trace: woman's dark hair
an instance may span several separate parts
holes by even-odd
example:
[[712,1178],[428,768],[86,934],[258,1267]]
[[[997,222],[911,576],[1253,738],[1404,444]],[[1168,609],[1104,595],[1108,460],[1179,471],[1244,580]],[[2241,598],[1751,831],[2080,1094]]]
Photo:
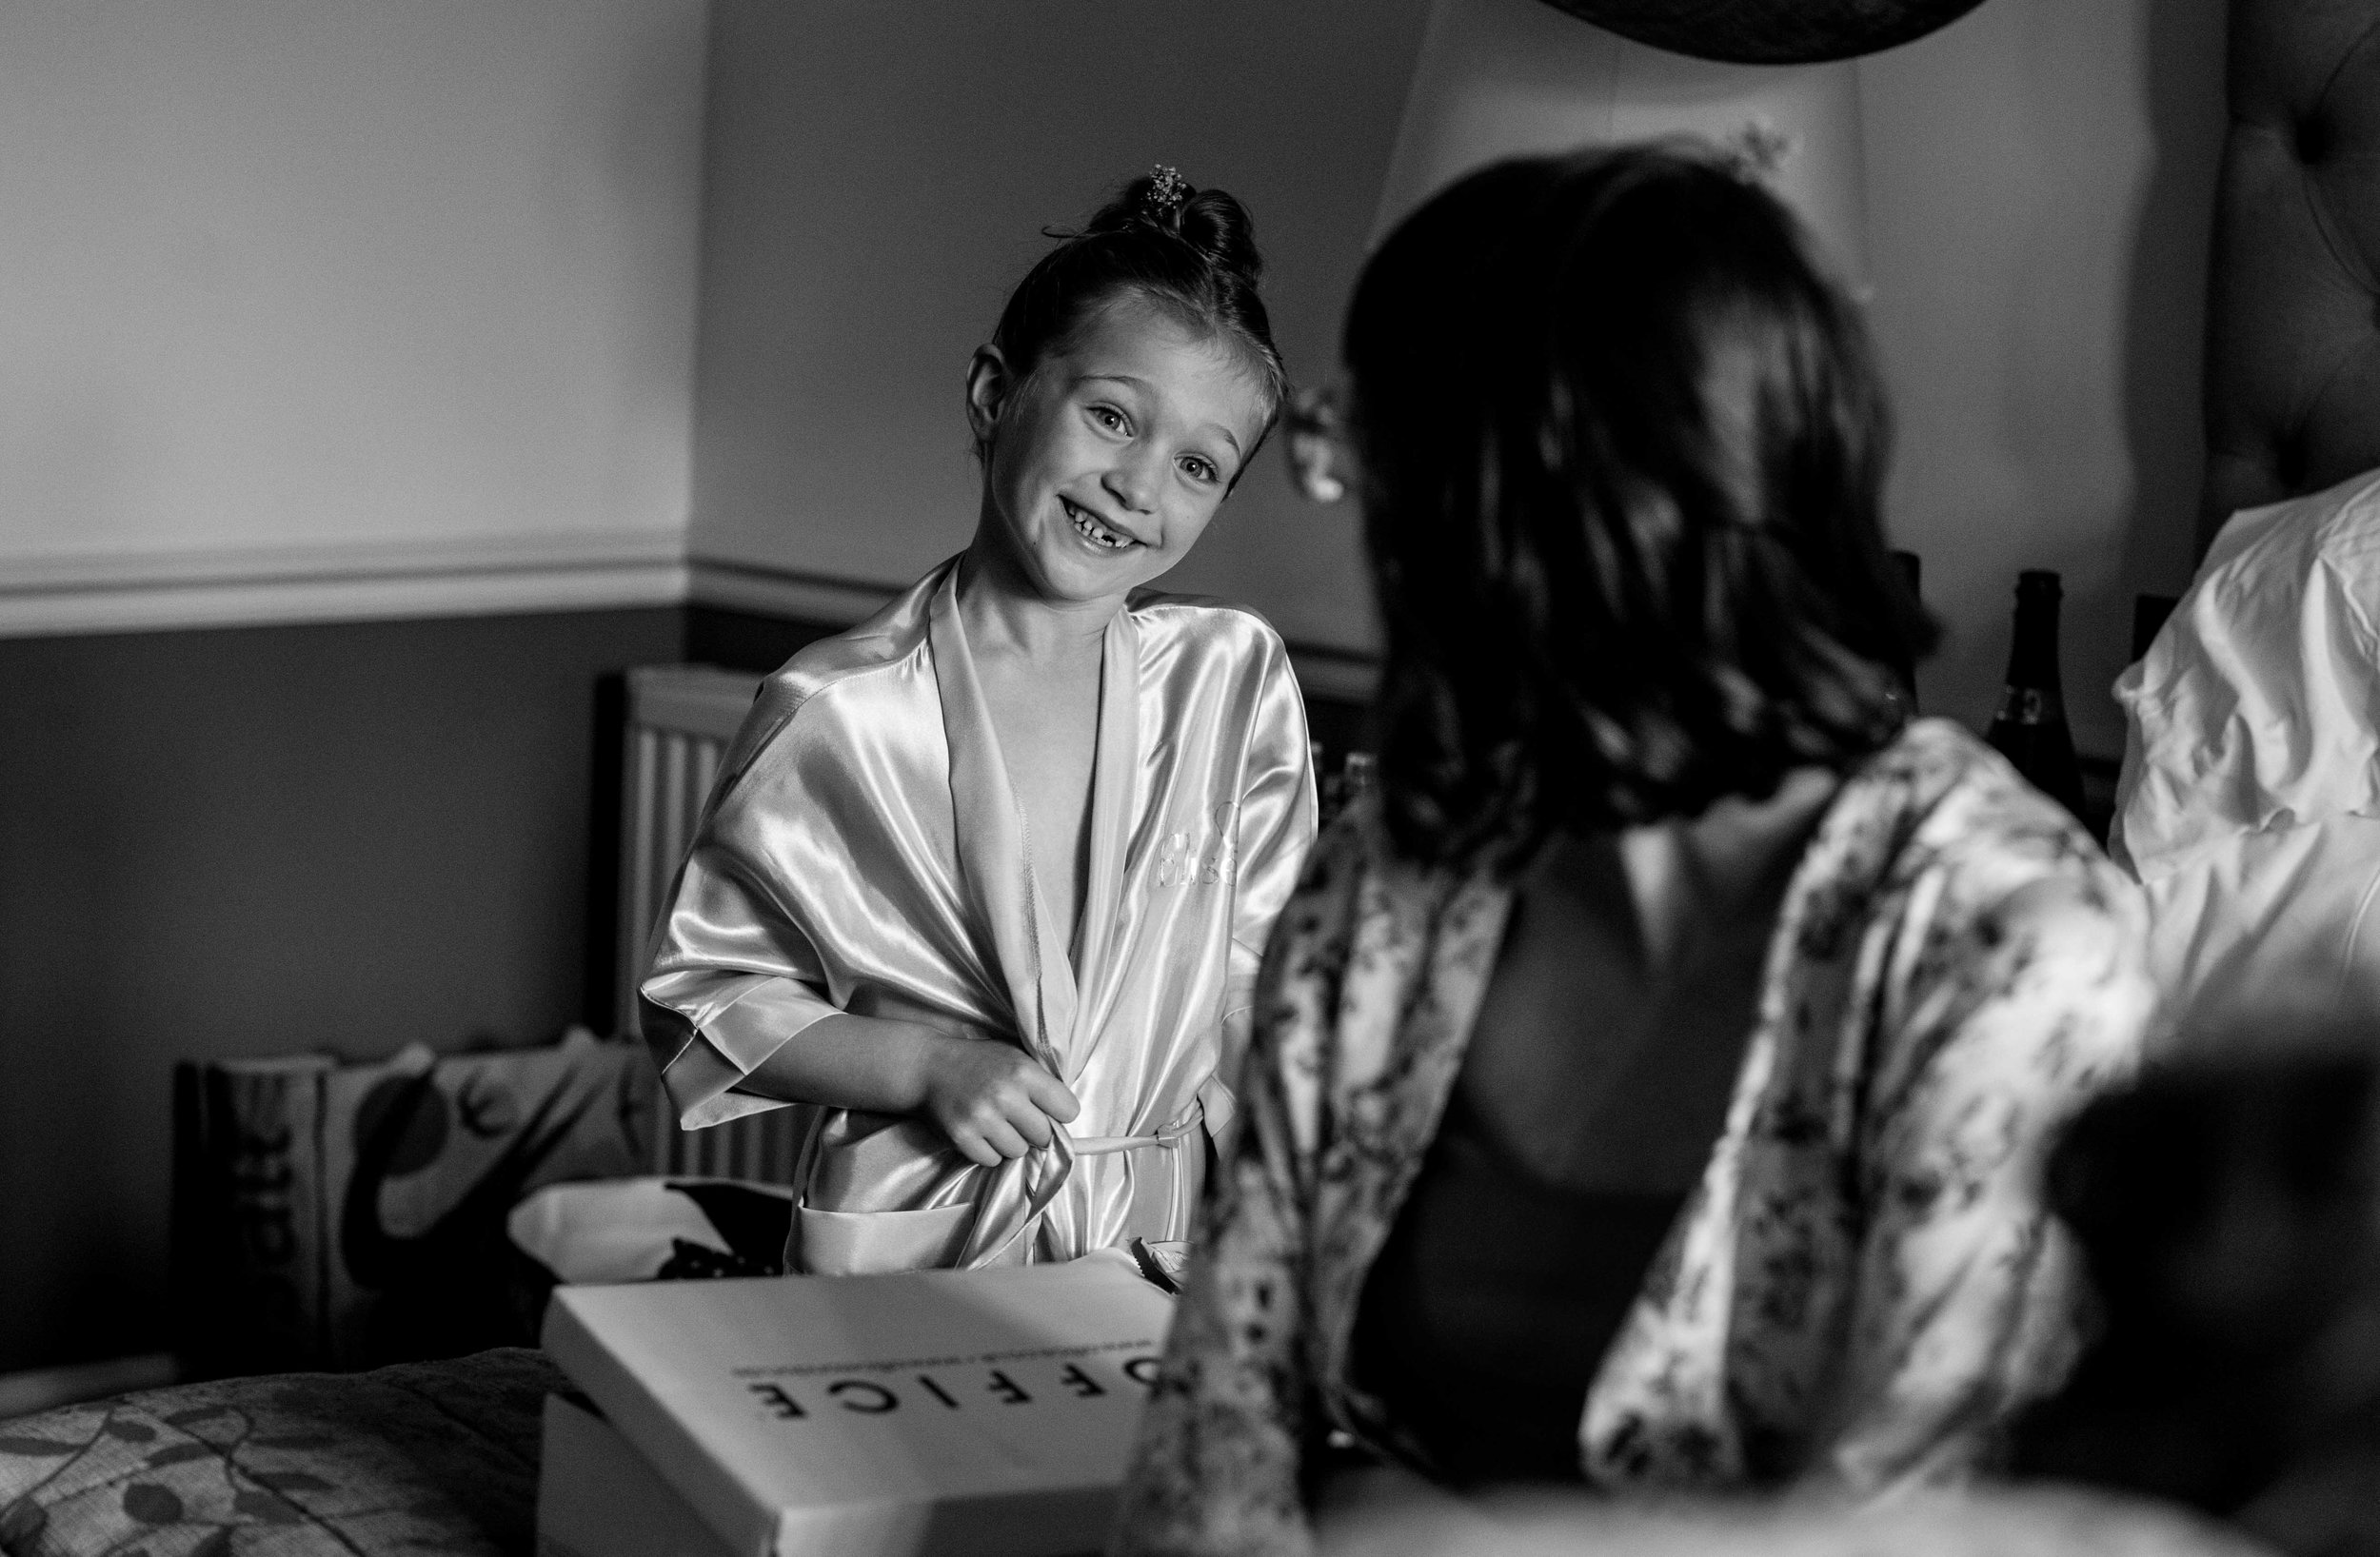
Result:
[[1027,376],[1049,350],[1064,342],[1094,310],[1125,294],[1139,295],[1194,330],[1222,337],[1245,353],[1259,381],[1266,413],[1262,430],[1268,432],[1286,395],[1286,375],[1259,289],[1262,263],[1254,242],[1252,220],[1243,206],[1225,190],[1193,188],[1167,168],[1131,181],[1078,232],[1050,231],[1062,241],[1035,265],[1007,299],[992,340],[1018,377]]
[[1764,798],[1795,766],[1848,767],[1890,740],[1907,717],[1895,673],[1930,650],[1936,633],[1884,545],[1878,519],[1888,418],[1869,343],[1854,309],[1814,263],[1795,222],[1772,195],[1692,147],[1658,144],[1497,164],[1445,190],[1394,231],[1364,268],[1343,334],[1370,555],[1388,646],[1378,711],[1385,818],[1398,852],[1418,860],[1517,866],[1556,831],[1615,828],[1696,813],[1731,794]]

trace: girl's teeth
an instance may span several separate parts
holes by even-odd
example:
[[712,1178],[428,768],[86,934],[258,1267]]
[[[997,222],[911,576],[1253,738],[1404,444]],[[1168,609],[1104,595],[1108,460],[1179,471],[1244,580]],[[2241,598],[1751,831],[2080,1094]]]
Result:
[[1115,536],[1078,509],[1069,514],[1077,529],[1095,543],[1110,549],[1121,549],[1126,542],[1121,538]]

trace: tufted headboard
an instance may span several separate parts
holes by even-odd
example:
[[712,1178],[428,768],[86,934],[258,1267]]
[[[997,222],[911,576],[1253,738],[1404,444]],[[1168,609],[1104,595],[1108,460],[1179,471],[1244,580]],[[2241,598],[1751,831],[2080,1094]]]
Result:
[[2205,404],[2209,449],[2196,538],[2201,554],[2231,512],[2325,487],[2380,463],[2380,0],[2231,0],[2228,74],[2230,119],[2219,177],[2211,266]]

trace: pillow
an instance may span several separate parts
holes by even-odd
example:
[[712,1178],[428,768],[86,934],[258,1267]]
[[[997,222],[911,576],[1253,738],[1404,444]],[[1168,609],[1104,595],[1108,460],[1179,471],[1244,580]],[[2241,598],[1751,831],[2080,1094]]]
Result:
[[175,1349],[200,1375],[358,1367],[456,1355],[531,1339],[512,1284],[504,1217],[521,1195],[546,1184],[632,1173],[648,1162],[657,1082],[643,1045],[575,1030],[554,1046],[441,1055],[417,1043],[386,1059],[352,1064],[317,1054],[193,1063],[176,1067],[176,1247],[190,1256],[174,1262]]
[[2242,836],[2343,816],[2380,816],[2380,471],[2313,495],[2238,513],[2221,530],[2189,590],[2143,660],[2124,672],[2114,689],[2130,723],[2111,850],[2147,882],[2179,866],[2196,850]]

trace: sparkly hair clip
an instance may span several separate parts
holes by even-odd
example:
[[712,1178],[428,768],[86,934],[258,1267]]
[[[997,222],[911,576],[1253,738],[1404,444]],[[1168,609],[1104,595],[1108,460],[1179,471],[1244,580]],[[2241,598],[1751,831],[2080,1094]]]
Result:
[[1174,166],[1159,164],[1152,168],[1152,183],[1143,199],[1144,213],[1154,219],[1163,220],[1171,217],[1182,204],[1190,192],[1190,187]]

